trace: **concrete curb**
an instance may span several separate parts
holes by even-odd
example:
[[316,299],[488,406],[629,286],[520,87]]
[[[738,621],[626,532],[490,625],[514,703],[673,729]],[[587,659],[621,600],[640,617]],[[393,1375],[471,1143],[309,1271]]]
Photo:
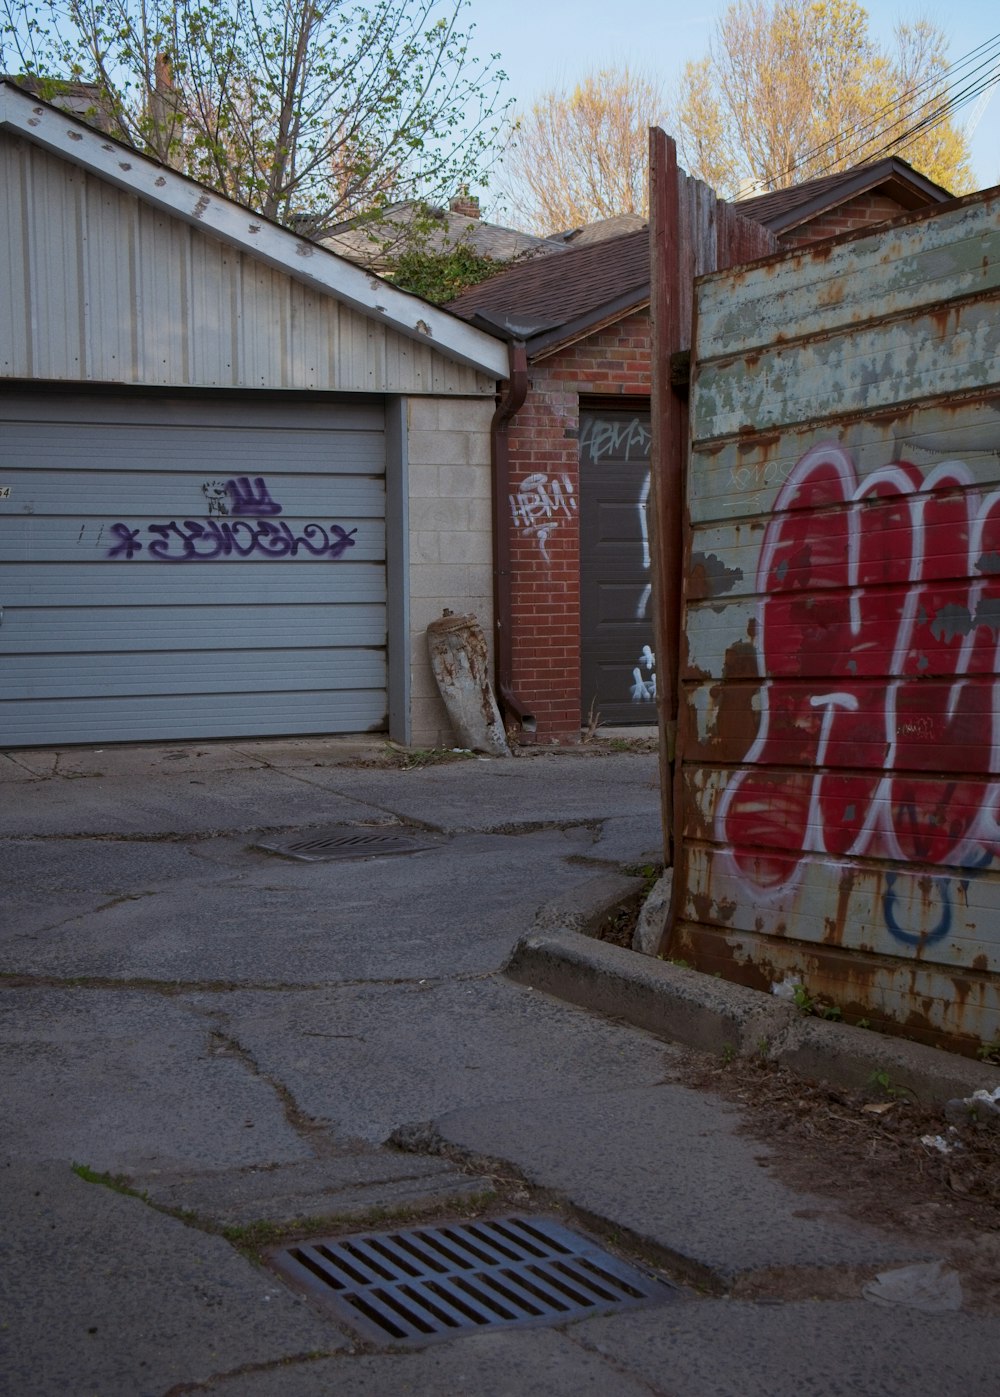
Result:
[[519,939],[505,968],[506,975],[517,982],[696,1049],[720,1054],[729,1049],[743,1057],[760,1054],[802,1075],[853,1089],[870,1084],[874,1074],[885,1074],[891,1089],[913,1093],[922,1104],[931,1105],[969,1096],[977,1089],[993,1090],[1000,1078],[1000,1069],[947,1052],[855,1027],[802,1015],[793,1005],[748,987],[723,981],[563,929],[530,933]]

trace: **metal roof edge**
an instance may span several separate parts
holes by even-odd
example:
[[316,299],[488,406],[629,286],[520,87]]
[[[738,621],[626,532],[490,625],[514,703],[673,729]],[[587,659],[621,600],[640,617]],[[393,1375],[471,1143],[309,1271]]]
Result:
[[499,380],[509,376],[508,348],[502,340],[360,268],[335,253],[296,234],[39,99],[6,79],[0,82],[0,127],[19,135],[171,215],[226,242],[411,339]]

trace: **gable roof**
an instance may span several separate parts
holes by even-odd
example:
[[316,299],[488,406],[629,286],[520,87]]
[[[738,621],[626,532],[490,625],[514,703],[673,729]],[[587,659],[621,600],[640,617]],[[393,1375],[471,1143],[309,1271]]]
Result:
[[271,221],[72,116],[5,79],[0,82],[0,127],[36,144],[166,213],[232,246],[411,339],[499,380],[509,376],[508,350],[497,338],[410,293],[404,292],[319,245]]
[[587,330],[645,304],[649,299],[649,235],[646,229],[567,251],[565,255],[553,261],[547,258],[519,265],[466,290],[447,307],[458,315],[511,337],[526,340],[529,354],[534,356]]
[[429,209],[414,200],[388,207],[373,220],[353,219],[335,227],[318,239],[322,244],[347,259],[376,270],[385,270],[399,244],[405,240],[409,227],[418,219],[428,224],[420,233],[420,247],[436,253],[448,252],[459,244],[470,247],[477,255],[505,262],[563,253],[567,249],[559,239],[539,237],[466,215],[455,210]]
[[[641,230],[590,244],[570,242],[565,257],[517,266],[467,290],[447,305],[450,310],[475,324],[526,341],[529,358],[548,352],[648,303],[650,295],[649,232],[644,224]],[[779,235],[866,192],[885,192],[908,211],[947,201],[953,196],[896,157],[889,158],[733,204],[733,211]]]
[[583,246],[648,228],[648,220],[639,214],[623,214],[597,220],[591,223],[562,232],[550,235],[550,239],[575,247]]
[[904,210],[913,210],[953,198],[949,191],[921,174],[905,161],[896,157],[887,158],[761,195],[737,201],[733,206],[742,215],[762,224],[780,235],[862,194],[880,192],[898,202]]

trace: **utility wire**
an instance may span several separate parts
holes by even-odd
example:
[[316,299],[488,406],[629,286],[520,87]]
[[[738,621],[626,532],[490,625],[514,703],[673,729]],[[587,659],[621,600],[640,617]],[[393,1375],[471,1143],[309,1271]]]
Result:
[[[919,106],[917,111],[911,111],[884,127],[849,151],[838,155],[820,173],[824,172],[843,159],[849,159],[881,139],[884,143],[878,151],[866,158],[873,160],[940,122],[1000,80],[1000,58],[994,56],[978,66],[988,70],[965,88],[939,99],[930,98]],[[887,134],[908,122],[913,123],[897,135],[885,142]],[[908,104],[912,94],[906,93],[896,105]],[[915,120],[918,111],[925,112]],[[938,99],[938,106],[931,105]]]
[[[960,81],[974,80],[968,87],[953,95],[914,125],[913,129],[902,132],[868,159],[874,160],[893,147],[902,144],[921,130],[929,128],[1000,80],[1000,33],[982,43],[947,67],[944,73],[930,75],[916,86],[845,130],[831,140],[820,144],[805,152],[788,168],[761,182],[765,187],[770,188],[806,163],[827,151],[834,152],[846,142],[871,129],[872,134],[845,154],[837,154],[813,177],[820,177],[842,160],[850,158],[875,142],[883,139],[887,132],[913,118],[912,101],[928,90],[939,91],[940,83],[945,80],[953,85],[958,74],[979,59],[971,71],[965,72]],[[880,118],[900,108],[905,103],[910,109],[907,114],[887,126],[879,124]],[[937,99],[933,94],[918,109],[929,106]]]

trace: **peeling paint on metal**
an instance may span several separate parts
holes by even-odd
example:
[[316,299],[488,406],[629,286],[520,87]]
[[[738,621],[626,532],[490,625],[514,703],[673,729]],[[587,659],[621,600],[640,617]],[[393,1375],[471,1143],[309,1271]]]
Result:
[[993,192],[898,227],[708,278],[699,284],[692,389],[687,602],[684,629],[698,672],[688,675],[682,754],[683,823],[681,917],[677,944],[694,964],[763,988],[790,979],[880,1027],[973,1052],[977,1040],[1000,1038],[1000,710],[995,700],[1000,674],[1000,196]]

